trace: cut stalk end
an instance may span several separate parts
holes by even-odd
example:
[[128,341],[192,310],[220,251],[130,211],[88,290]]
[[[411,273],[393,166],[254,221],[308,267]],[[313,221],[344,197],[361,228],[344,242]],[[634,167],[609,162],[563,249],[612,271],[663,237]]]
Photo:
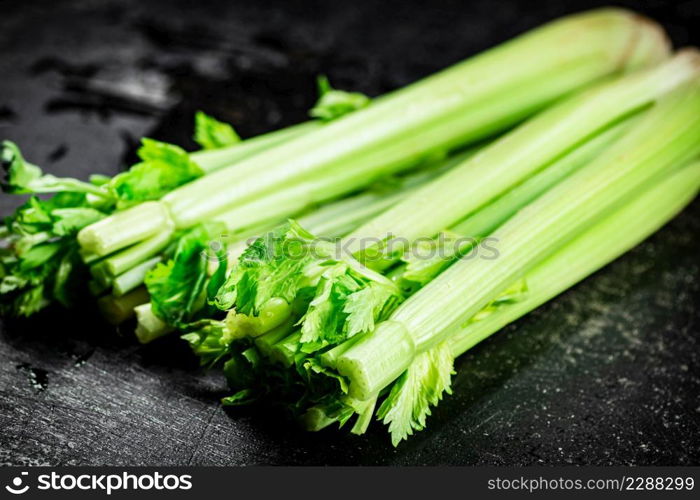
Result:
[[164,227],[172,227],[172,222],[167,209],[164,205],[157,202],[146,202],[113,215],[95,223],[81,230],[78,234],[78,241],[83,251],[102,256],[107,255],[121,249],[145,239],[157,233]]
[[364,337],[337,359],[336,364],[338,372],[349,380],[350,396],[361,401],[367,400],[375,395],[384,387],[399,376],[414,357],[416,351],[412,336],[403,324],[393,321],[384,321],[372,333]]
[[134,308],[137,320],[137,326],[135,332],[136,337],[140,343],[145,344],[163,336],[172,331],[173,327],[167,324],[161,320],[154,314],[150,302]]

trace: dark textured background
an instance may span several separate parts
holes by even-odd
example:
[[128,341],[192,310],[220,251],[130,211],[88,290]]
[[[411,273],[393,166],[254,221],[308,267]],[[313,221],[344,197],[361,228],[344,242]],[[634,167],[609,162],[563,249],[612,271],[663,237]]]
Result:
[[[217,403],[224,389],[218,374],[201,374],[182,345],[173,339],[140,348],[125,330],[117,333],[92,316],[90,303],[73,312],[52,310],[31,321],[3,321],[0,337],[0,463],[32,465],[309,464],[700,464],[700,387],[698,241],[700,206],[697,202],[662,231],[603,271],[474,349],[459,361],[453,395],[442,402],[429,420],[429,429],[394,450],[379,423],[363,438],[331,430],[309,435],[273,415],[251,409],[226,413]],[[91,172],[114,173],[131,161],[135,142],[144,134],[190,146],[192,111],[202,109],[234,123],[244,136],[301,120],[314,98],[314,75],[327,72],[335,85],[375,95],[409,82],[561,14],[599,4],[591,2],[446,2],[379,2],[83,1],[55,2],[3,1],[0,19],[0,137],[17,141],[31,160],[58,174],[84,177]],[[671,2],[627,2],[662,22],[678,45],[699,44],[700,6],[697,1]],[[4,194],[0,200],[0,213],[7,214],[16,202]]]

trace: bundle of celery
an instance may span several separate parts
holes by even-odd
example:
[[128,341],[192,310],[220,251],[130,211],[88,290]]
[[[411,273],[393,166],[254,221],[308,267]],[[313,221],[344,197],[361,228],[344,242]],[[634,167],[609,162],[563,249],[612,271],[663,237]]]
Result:
[[[352,432],[363,433],[375,413],[389,425],[394,444],[424,426],[431,409],[449,389],[454,358],[487,336],[598,269],[658,228],[692,198],[700,182],[699,55],[690,49],[671,57],[665,35],[654,23],[624,10],[604,9],[560,19],[409,86],[370,101],[365,95],[336,91],[321,79],[319,101],[310,114],[316,120],[242,142],[230,127],[199,113],[195,138],[206,150],[189,154],[176,146],[145,140],[139,154],[144,161],[112,179],[97,177],[88,182],[51,177],[24,160],[14,145],[6,143],[1,157],[8,174],[5,190],[20,194],[58,193],[47,201],[34,197],[7,221],[0,290],[4,312],[29,315],[55,300],[66,304],[87,280],[81,272],[89,268],[90,286],[106,315],[115,323],[137,313],[137,337],[144,343],[177,329],[206,366],[221,362],[234,394],[223,401],[235,405],[263,398],[283,404],[314,430],[358,416]],[[603,246],[600,242],[628,222],[636,211],[645,215],[632,231]],[[486,248],[495,258],[472,258]]]
[[[206,287],[215,293],[222,283],[214,284],[215,280],[224,276],[229,263],[235,260],[255,238],[251,238],[252,233],[238,233],[237,240],[227,243],[225,251],[211,252],[211,228],[217,224],[207,224],[208,230],[202,231],[203,224],[188,233],[175,248],[171,259],[166,262],[159,262],[153,270],[138,277],[144,279],[152,298],[139,289],[126,295],[117,297],[112,296],[101,299],[100,304],[107,317],[114,323],[120,322],[134,312],[138,319],[136,337],[144,344],[172,331],[176,327],[184,328],[197,318],[208,317],[212,311],[206,304],[214,299],[213,295],[204,300],[202,295]],[[393,177],[371,186],[363,192],[319,207],[300,216],[297,220],[318,235],[329,240],[343,235],[399,201],[403,197],[428,181],[474,154],[476,147],[457,154],[432,166],[404,176]],[[190,258],[199,253],[210,258],[209,265],[194,265]],[[277,221],[272,225],[256,228],[255,233],[261,234],[278,226],[282,221]],[[115,287],[121,286],[122,276],[113,282]],[[124,275],[130,280],[131,272]]]
[[[318,239],[295,222],[257,240],[245,251],[210,301],[227,314],[188,324],[186,338],[205,364],[225,358],[225,371],[236,393],[225,402],[235,405],[272,392],[276,400],[285,402],[298,413],[306,412],[312,429],[333,420],[343,423],[355,413],[360,415],[355,430],[364,431],[378,398],[390,392],[378,413],[389,423],[395,442],[422,427],[430,404],[435,404],[448,386],[454,352],[445,343],[454,333],[506,306],[527,303],[530,309],[591,272],[655,229],[664,218],[655,218],[632,239],[614,242],[606,260],[580,261],[586,272],[564,285],[554,282],[544,295],[530,298],[529,272],[572,241],[582,238],[601,220],[648,191],[651,199],[678,200],[650,188],[663,177],[680,175],[685,182],[669,182],[683,203],[697,190],[697,167],[682,168],[700,156],[700,55],[689,49],[660,65],[599,86],[548,109],[408,196],[346,237],[343,254],[337,253],[337,246]],[[412,242],[447,230],[452,234],[477,238],[440,238],[440,258],[417,258]],[[498,258],[492,260],[463,258],[487,235],[498,244]],[[668,218],[683,204],[655,207]],[[442,389],[420,387],[431,382]],[[575,269],[579,260],[568,262]]]
[[[5,192],[22,195],[31,194],[30,199],[6,220],[2,232],[3,245],[0,264],[0,310],[5,314],[29,316],[56,300],[69,307],[84,288],[88,275],[83,261],[92,262],[93,257],[81,252],[76,237],[81,229],[112,214],[147,201],[158,199],[170,191],[195,179],[227,167],[232,169],[241,160],[281,143],[321,127],[328,122],[367,105],[370,99],[361,94],[344,92],[331,88],[326,78],[319,78],[320,97],[309,115],[318,119],[242,141],[232,127],[200,112],[196,113],[194,139],[203,149],[189,154],[177,146],[145,138],[138,152],[141,162],[113,178],[95,175],[87,182],[44,174],[39,167],[26,161],[15,144],[5,140],[0,151],[0,161],[7,174],[2,187]],[[121,296],[139,285],[149,265],[147,260],[114,282],[114,295]],[[98,294],[106,287],[106,283],[93,280],[92,287]],[[37,194],[54,194],[50,199],[39,199]]]
[[[667,43],[656,26],[627,12],[616,10],[600,10],[557,21],[407,87],[378,98],[361,109],[240,161],[235,167],[222,169],[168,193],[157,202],[143,203],[85,227],[77,236],[83,254],[93,262],[91,271],[101,285],[120,293],[122,286],[113,287],[127,272],[132,287],[158,260],[167,260],[188,232],[204,238],[224,231],[234,241],[242,234],[253,234],[280,220],[307,210],[310,206],[353,192],[386,176],[413,169],[508,128],[561,97],[600,80],[661,61],[668,55]],[[162,321],[178,324],[193,318],[168,317],[162,308],[156,308]],[[158,276],[163,281],[168,271],[161,267]]]
[[[105,285],[111,286],[117,296],[124,291],[123,282],[135,287],[155,263],[173,255],[173,237],[180,239],[184,229],[198,235],[200,240],[212,237],[211,231],[226,233],[231,241],[257,232],[312,205],[375,182],[376,178],[418,166],[508,127],[561,96],[608,76],[658,62],[667,56],[668,48],[662,33],[652,24],[624,11],[602,10],[560,20],[401,90],[374,100],[372,104],[331,124],[267,150],[238,164],[236,169],[223,170],[169,193],[158,203],[145,204],[89,226],[81,232],[78,239],[84,251],[100,259],[93,266],[93,274]],[[159,320],[177,326],[200,315],[169,316],[162,307],[154,307]],[[153,282],[178,279],[177,262],[172,269],[161,268]],[[187,309],[202,305],[195,301]],[[572,39],[571,30],[581,33]],[[509,68],[505,74],[497,68]]]

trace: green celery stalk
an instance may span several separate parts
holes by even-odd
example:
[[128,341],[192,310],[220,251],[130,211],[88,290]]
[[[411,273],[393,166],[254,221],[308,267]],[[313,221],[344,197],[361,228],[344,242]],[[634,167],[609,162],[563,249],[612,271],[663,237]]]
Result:
[[[656,26],[623,10],[605,9],[570,17],[554,22],[398,91],[377,99],[367,107],[240,162],[233,169],[223,169],[201,178],[166,195],[162,200],[177,228],[184,228],[250,202],[283,186],[325,177],[335,177],[349,171],[366,171],[365,185],[378,176],[407,168],[429,155],[475,141],[515,124],[560,97],[601,79],[646,64],[652,64],[666,57],[668,49]],[[84,229],[79,238],[80,244],[89,249],[109,248],[115,250],[135,242],[125,237],[120,247],[108,222]],[[142,216],[139,231],[147,235],[156,232],[162,221]],[[346,189],[361,187],[350,183]],[[344,190],[339,182],[337,195]]]
[[[441,162],[439,166],[416,172],[396,180],[396,184],[391,192],[371,191],[329,203],[310,210],[304,215],[300,216],[299,221],[325,237],[341,236],[354,228],[364,220],[377,214],[397,202],[400,198],[427,181],[452,167],[476,152],[472,148]],[[157,255],[170,241],[172,230],[159,233],[100,262],[99,267],[104,268],[109,275],[115,277],[112,283],[113,294],[119,296],[142,284],[146,273],[161,259]],[[225,236],[227,240],[237,242],[230,245],[229,256],[234,255],[238,246],[242,252],[250,238],[275,228],[284,220],[284,216],[295,211],[288,205],[281,205],[277,196],[271,200],[266,197],[248,206],[244,215],[239,211],[219,216],[215,220],[225,223],[230,233]],[[290,203],[306,207],[306,198],[300,196],[297,190],[291,189]],[[242,221],[253,224],[240,229],[235,226]]]
[[418,191],[348,235],[348,252],[357,254],[368,237],[383,239],[400,237],[409,242],[421,237],[432,237],[441,230],[453,225],[466,215],[473,213],[508,190],[574,149],[598,133],[652,104],[658,97],[700,73],[699,54],[694,50],[685,50],[668,61],[648,70],[638,72],[571,98],[543,112],[494,143],[466,162]]
[[521,209],[574,172],[591,161],[622,136],[642,116],[636,115],[608,129],[594,137],[526,180],[444,232],[445,236],[454,236],[443,248],[443,252],[437,252],[430,257],[420,256],[406,259],[406,263],[391,270],[389,274],[393,280],[402,281],[410,289],[429,282],[456,259],[464,256],[475,248],[478,240],[489,236],[497,228]]
[[[450,335],[446,342],[454,357],[459,356],[506,325],[551,299],[606,265],[639,243],[657,230],[684,208],[696,195],[700,187],[700,161],[696,161],[681,168],[655,185],[648,188],[567,244],[553,255],[528,272],[523,281],[527,286],[527,291],[516,300],[502,303],[495,307],[489,305],[464,326]],[[348,350],[336,348],[321,356],[327,366],[333,366],[339,355]],[[322,406],[313,408],[305,416],[305,420],[311,418],[316,422],[324,415]],[[401,439],[407,437],[400,432],[392,437],[395,444]],[[338,421],[332,415],[322,421],[327,425]],[[418,357],[428,356],[427,352]]]
[[[545,192],[564,178],[591,161],[628,131],[641,117],[635,116],[625,120],[591,139],[524,182],[516,186],[504,195],[466,219],[447,229],[446,233],[453,234],[459,238],[453,242],[456,248],[454,258],[447,258],[441,252],[430,258],[420,258],[410,261],[410,266],[405,264],[392,270],[387,275],[394,280],[405,279],[420,284],[425,284],[436,276],[473,245],[473,239],[464,237],[485,237],[519,210]],[[328,366],[334,366],[335,358],[350,347],[352,341],[347,341],[324,353],[322,357]],[[281,348],[286,348],[300,340],[300,335],[296,331]],[[300,218],[298,222],[304,227],[310,227],[313,234],[324,234],[316,231],[316,227],[306,226]],[[482,211],[487,213],[485,217],[481,216]]]
[[[496,227],[524,206],[593,158],[633,125],[650,113],[649,107],[658,99],[675,88],[700,77],[700,58],[696,52],[688,50],[669,61],[649,70],[633,74],[578,95],[547,110],[515,129],[437,179],[421,187],[381,214],[346,236],[342,246],[374,269],[386,268],[396,254],[387,257],[383,251],[379,262],[359,253],[370,239],[378,241],[392,233],[404,237],[405,244],[422,237],[431,237],[468,215],[479,218],[481,209],[488,210],[486,222]],[[429,280],[451,262],[440,259],[421,272]],[[463,231],[475,228],[469,219],[453,227]],[[318,262],[312,261],[308,268],[311,274],[318,268]],[[344,263],[357,262],[345,258]],[[467,246],[471,242],[460,239]],[[494,198],[491,206],[486,203]]]
[[[447,170],[475,151],[468,150],[446,160],[438,167],[408,175],[404,178],[397,180],[398,185],[391,192],[373,192],[361,193],[320,207],[299,218],[299,221],[303,222],[315,232],[329,238],[341,236],[358,225],[366,218],[375,215],[421,184],[427,182],[432,176]],[[114,278],[111,283],[113,294],[118,297],[143,284],[146,273],[163,259],[155,257]],[[143,342],[149,342],[172,331],[171,327],[157,318],[150,307],[141,307],[136,315],[139,321],[137,337]],[[240,233],[236,235],[238,241],[228,245],[227,253],[230,260],[244,250],[250,237],[261,232],[259,227],[248,234]],[[279,223],[278,218],[272,226],[263,226],[263,229],[270,229]],[[99,267],[105,267],[104,260]],[[278,329],[275,335],[279,335]]]
[[[325,203],[351,190],[351,187],[360,187],[366,183],[367,175],[366,169],[347,170],[333,177],[324,177],[292,185],[215,216],[214,220],[224,223],[229,231],[236,232],[250,227],[262,225],[274,225],[288,217],[305,211],[319,203]],[[438,175],[474,154],[470,149],[443,161],[441,166],[408,176],[403,182],[417,186],[424,183],[433,175]],[[399,199],[388,200],[384,197],[382,206],[371,204],[366,207],[368,213],[374,215],[394,204]],[[343,203],[363,203],[362,200],[351,201],[347,200],[331,203],[326,206],[333,210],[344,210]],[[362,220],[355,214],[345,214],[350,220]],[[338,224],[334,221],[329,224],[338,230]],[[327,217],[319,212],[318,217]],[[350,222],[344,225],[355,227]],[[433,161],[429,161],[427,165],[432,165]],[[321,232],[325,236],[331,235]]]
[[115,297],[107,295],[97,300],[97,304],[104,318],[112,325],[117,325],[129,319],[133,316],[136,307],[148,301],[148,293],[144,287],[140,287],[121,297]]
[[135,331],[135,335],[140,343],[145,344],[150,342],[172,331],[173,328],[158,318],[153,312],[150,302],[133,307],[137,320],[137,327]]
[[376,393],[403,372],[415,356],[440,342],[466,322],[510,284],[575,237],[675,166],[700,155],[700,78],[661,99],[628,134],[588,165],[572,175],[514,216],[494,234],[499,246],[500,256],[493,260],[475,259],[458,261],[399,307],[390,318],[347,350],[337,361],[337,370],[350,380],[351,396],[364,400]]
[[117,276],[126,272],[139,265],[147,259],[160,252],[167,246],[171,239],[174,229],[171,222],[167,221],[163,228],[156,234],[146,239],[123,251],[109,257],[102,261],[106,267],[111,276]]
[[170,217],[165,206],[155,201],[149,201],[117,213],[85,228],[78,233],[78,241],[84,251],[102,256],[107,255],[127,246],[137,243],[154,235],[159,232],[165,227],[171,227]]
[[231,146],[214,149],[202,150],[190,153],[190,158],[207,174],[228,166],[250,156],[321,127],[324,123],[317,121],[309,121],[247,139]]
[[147,272],[163,260],[158,256],[145,261],[123,273],[115,277],[112,282],[112,295],[119,298],[143,284]]
[[513,188],[451,227],[450,231],[462,236],[484,237],[490,234],[520,209],[531,202],[597,156],[626,133],[635,122],[642,117],[636,115],[631,118],[626,119],[597,135]]
[[523,299],[501,306],[478,321],[471,322],[451,335],[448,340],[453,353],[457,357],[502,328],[566,290],[626,252],[655,232],[685,207],[696,195],[700,187],[700,161],[696,161],[660,181],[659,185],[647,190],[579,236],[524,275],[528,291]]

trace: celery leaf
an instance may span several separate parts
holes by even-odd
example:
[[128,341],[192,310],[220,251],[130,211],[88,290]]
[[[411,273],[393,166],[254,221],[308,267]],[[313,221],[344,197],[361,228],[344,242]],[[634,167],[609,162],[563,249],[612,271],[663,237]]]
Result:
[[10,141],[3,141],[0,147],[0,164],[5,171],[5,178],[1,185],[4,192],[15,194],[39,194],[63,192],[88,193],[103,198],[111,197],[108,192],[90,183],[71,178],[61,178],[48,174],[44,174],[41,168],[26,161],[25,160],[16,144]]
[[78,254],[75,233],[87,225],[108,215],[90,206],[85,194],[70,191],[58,193],[46,201],[32,196],[10,216],[5,219],[3,242],[4,247],[0,252],[0,310],[3,314],[27,316],[39,311],[55,300],[67,306],[75,303],[77,297],[74,291],[80,289],[79,282],[85,279],[86,269]]
[[308,113],[312,117],[324,121],[331,121],[352,112],[363,108],[369,105],[372,100],[367,96],[358,92],[348,92],[335,89],[331,86],[326,76],[322,75],[317,78],[317,82],[319,94],[318,100],[314,106]]
[[454,372],[453,367],[453,357],[449,344],[445,342],[417,356],[409,367],[394,383],[389,394],[382,404],[377,412],[378,418],[388,425],[393,445],[397,446],[402,440],[406,439],[416,431],[424,430],[427,417],[431,414],[430,407],[437,405],[442,398],[443,393],[451,394],[451,377]]
[[165,263],[160,263],[146,275],[145,282],[150,295],[153,311],[157,317],[170,325],[179,327],[195,319],[195,313],[199,312],[206,304],[205,297],[208,278],[208,260],[210,256],[210,243],[220,236],[223,227],[219,224],[210,223],[198,225],[186,232],[179,240],[173,258]]
[[165,194],[182,185],[204,175],[203,171],[189,156],[187,152],[177,146],[147,138],[142,138],[142,144],[137,153],[142,161],[134,165],[129,170],[115,176],[109,184],[110,189],[118,199],[118,208],[125,208],[144,201],[159,199]]
[[241,139],[231,125],[217,120],[201,111],[198,111],[195,115],[195,125],[194,140],[204,149],[216,149],[233,145],[241,141]]

